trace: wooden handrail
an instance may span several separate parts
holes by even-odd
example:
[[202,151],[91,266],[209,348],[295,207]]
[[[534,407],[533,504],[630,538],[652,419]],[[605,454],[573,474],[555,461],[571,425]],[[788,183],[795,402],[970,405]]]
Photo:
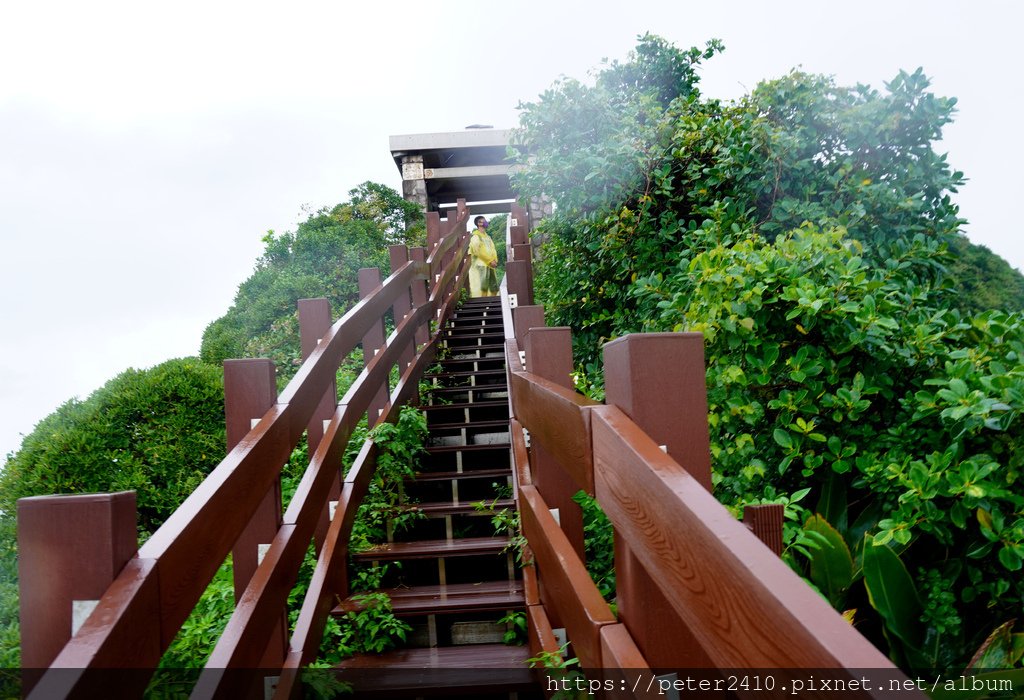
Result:
[[524,534],[530,542],[536,566],[545,584],[541,592],[542,601],[553,606],[574,643],[574,649],[582,665],[590,669],[601,666],[599,631],[602,626],[615,623],[616,619],[607,605],[538,491],[533,485],[521,485],[520,490],[520,510]]
[[[576,485],[590,495],[594,492],[591,445],[590,428],[590,410],[598,403],[580,394],[525,371],[512,371],[510,375],[510,396],[514,416],[530,428],[530,434],[555,456]],[[515,340],[507,341],[510,351],[515,351]]]
[[723,668],[886,668],[890,662],[722,506],[713,496],[616,407],[595,408],[593,421],[595,482],[598,501],[621,537],[630,544],[635,557],[644,565],[675,611],[716,665]]
[[[417,280],[434,281],[429,299],[400,319],[384,347],[373,357],[340,404],[302,479],[265,558],[250,581],[208,664],[209,668],[255,667],[294,581],[351,434],[378,387],[384,386],[404,347],[412,347],[418,328],[449,313],[464,279],[468,258],[451,254],[466,247],[465,207],[424,263],[410,259],[332,325],[266,414],[142,547],[108,589],[94,612],[53,662],[50,669],[80,669],[76,672],[45,673],[30,697],[59,697],[90,694],[88,669],[109,667],[153,669],[279,474],[344,359],[362,341],[365,334]],[[330,523],[335,539],[317,567],[321,583],[337,584],[338,548],[345,549],[353,518],[374,467],[372,444],[361,452],[358,466],[345,482],[337,525]],[[435,355],[436,335],[403,370],[381,418],[396,420],[399,407],[415,393],[420,375]],[[196,690],[197,697],[225,695],[221,679],[208,674]],[[311,606],[319,607],[331,591],[321,588]],[[141,688],[125,686],[114,694],[137,696]],[[319,645],[319,638],[300,648],[298,655]],[[133,682],[146,682],[147,674],[138,674]],[[444,268],[439,267],[446,255],[452,259]]]

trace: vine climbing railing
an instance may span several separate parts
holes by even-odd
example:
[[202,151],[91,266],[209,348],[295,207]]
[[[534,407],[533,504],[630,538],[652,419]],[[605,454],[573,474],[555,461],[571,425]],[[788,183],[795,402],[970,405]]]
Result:
[[[231,669],[269,669],[277,684],[275,697],[291,697],[299,688],[290,672],[314,661],[334,597],[347,595],[346,553],[353,520],[375,467],[375,448],[367,440],[346,477],[339,474],[342,456],[359,421],[368,414],[370,424],[396,419],[399,407],[417,395],[419,379],[435,357],[438,331],[455,305],[466,274],[467,208],[462,201],[443,223],[436,213],[427,216],[428,249],[391,248],[392,274],[382,282],[369,271],[360,271],[361,300],[332,326],[326,300],[300,301],[305,361],[280,396],[275,396],[272,364],[268,360],[228,361],[224,369],[229,448],[227,456],[153,535],[112,572],[112,580],[76,634],[49,660],[33,662],[50,668],[31,680],[33,698],[85,697],[140,697],[166,650],[230,551],[234,554],[237,606],[192,692],[193,698],[263,695],[261,674],[231,673]],[[304,433],[308,433],[311,460],[285,512],[281,512],[279,473]],[[297,621],[289,638],[285,606],[310,543],[315,541],[320,554]],[[335,377],[342,360],[362,344],[366,367],[339,403],[336,399]],[[42,497],[25,502],[26,524],[55,503],[68,506],[68,499]],[[67,566],[48,561],[34,577],[31,571],[21,580],[42,580]],[[43,600],[43,605],[69,608],[81,595],[70,589],[65,600]],[[139,673],[119,675],[115,685],[103,669],[139,669]],[[393,311],[395,330],[384,340],[384,317]],[[231,396],[235,384],[243,385],[241,400]],[[397,365],[399,378],[393,388],[388,380]],[[25,532],[23,541],[31,542],[33,533]]]

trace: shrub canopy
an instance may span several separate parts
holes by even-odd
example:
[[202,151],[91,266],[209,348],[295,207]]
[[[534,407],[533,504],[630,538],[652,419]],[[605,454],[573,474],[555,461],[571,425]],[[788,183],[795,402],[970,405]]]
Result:
[[[716,41],[684,52],[647,34],[627,62],[608,64],[590,85],[564,79],[523,109],[516,140],[523,150],[516,185],[523,196],[547,195],[558,207],[537,233],[547,239],[537,273],[538,295],[552,324],[572,326],[581,386],[600,396],[599,350],[604,341],[633,331],[696,330],[704,332],[715,494],[732,509],[756,502],[786,503],[786,559],[840,610],[856,609],[854,621],[904,668],[964,667],[991,631],[1019,614],[1024,594],[1024,498],[1021,494],[1020,412],[1024,406],[1024,328],[1020,314],[992,309],[992,296],[975,295],[991,255],[965,243],[953,194],[964,179],[933,147],[954,112],[955,100],[932,95],[923,71],[901,72],[882,90],[840,87],[830,78],[797,72],[761,84],[742,100],[726,103],[700,95],[697,68],[722,48]],[[1005,659],[1020,657],[1006,627]],[[891,605],[881,591],[898,592],[905,604]],[[1020,295],[999,306],[1020,309]]]

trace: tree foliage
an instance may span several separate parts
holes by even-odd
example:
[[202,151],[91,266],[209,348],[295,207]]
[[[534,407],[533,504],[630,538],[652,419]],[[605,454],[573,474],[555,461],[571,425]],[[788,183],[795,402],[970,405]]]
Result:
[[[787,559],[841,610],[857,608],[857,621],[906,668],[964,666],[991,630],[1019,614],[1024,594],[1024,498],[1021,493],[1019,412],[1024,408],[1023,318],[994,309],[979,292],[979,266],[991,258],[965,256],[959,213],[952,196],[963,179],[933,147],[954,112],[955,101],[930,94],[923,71],[902,72],[882,90],[838,87],[831,78],[796,72],[761,84],[742,100],[726,103],[699,95],[696,67],[721,47],[680,51],[648,34],[627,63],[606,67],[591,85],[565,79],[524,109],[517,138],[524,154],[516,185],[524,196],[545,194],[556,200],[557,212],[540,226],[548,241],[537,273],[538,293],[553,324],[571,326],[584,387],[600,395],[599,350],[604,340],[639,330],[697,330],[705,332],[710,428],[717,497],[733,508],[755,502],[784,502],[790,520],[786,528]],[[919,604],[888,607],[878,586]]]
[[265,249],[252,275],[240,285],[233,304],[225,316],[211,323],[205,330],[200,354],[205,361],[218,364],[228,358],[261,356],[275,359],[282,382],[291,377],[301,362],[296,304],[299,299],[323,297],[330,299],[334,316],[339,316],[358,300],[358,270],[367,267],[377,267],[385,277],[390,269],[388,246],[395,244],[420,244],[425,234],[422,212],[393,190],[377,183],[367,182],[349,192],[349,201],[313,213],[292,232],[281,234],[269,232],[264,239]]

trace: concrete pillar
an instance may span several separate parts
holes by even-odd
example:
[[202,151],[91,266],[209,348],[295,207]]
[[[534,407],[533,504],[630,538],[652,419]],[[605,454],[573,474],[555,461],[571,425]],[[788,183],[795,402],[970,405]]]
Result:
[[423,211],[427,211],[427,190],[424,176],[423,155],[408,155],[401,157],[403,197],[408,201],[417,203]]

